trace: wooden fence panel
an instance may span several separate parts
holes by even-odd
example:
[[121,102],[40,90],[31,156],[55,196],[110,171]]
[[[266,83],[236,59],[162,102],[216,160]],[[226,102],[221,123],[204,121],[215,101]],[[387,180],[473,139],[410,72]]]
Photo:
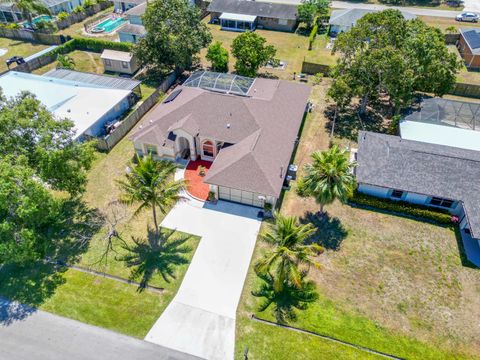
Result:
[[175,71],[170,73],[153,94],[148,97],[136,110],[127,116],[115,130],[114,132],[108,135],[103,138],[99,138],[97,144],[97,149],[104,151],[110,151],[138,122],[158,101],[162,93],[166,92],[175,82],[180,74],[180,71]]
[[328,65],[313,63],[303,61],[302,66],[302,73],[310,74],[313,75],[318,73],[322,73],[326,76],[328,76],[329,75],[331,71],[331,67]]
[[474,98],[480,98],[480,85],[464,83],[456,83],[454,88],[449,92],[449,94],[458,96]]
[[48,45],[60,45],[69,39],[62,35],[51,34],[47,34],[19,29],[10,29],[0,28],[0,37],[3,37],[11,39],[32,42],[40,43]]
[[459,41],[460,37],[460,34],[445,34],[445,43],[448,45],[456,45],[457,41]]

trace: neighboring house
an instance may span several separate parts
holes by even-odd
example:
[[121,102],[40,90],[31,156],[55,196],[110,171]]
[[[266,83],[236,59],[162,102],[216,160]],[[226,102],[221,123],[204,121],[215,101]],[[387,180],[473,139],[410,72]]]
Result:
[[459,224],[467,257],[476,265],[480,267],[480,186],[477,180],[480,176],[480,152],[458,148],[415,141],[406,140],[396,136],[360,131],[358,139],[358,147],[356,158],[358,165],[355,170],[360,192],[378,197],[409,202],[448,210],[459,218]]
[[132,53],[120,51],[105,49],[101,55],[105,71],[115,72],[127,74],[131,75],[135,73],[139,68],[139,63],[136,57]]
[[[107,77],[104,77],[103,86],[100,82],[93,80],[98,78],[89,74],[78,73],[73,75],[80,77],[81,81],[68,79],[68,75],[55,77],[54,72],[47,75],[39,75],[10,71],[0,76],[0,87],[6,97],[15,97],[23,91],[28,91],[34,94],[41,103],[58,118],[68,118],[74,122],[77,139],[81,140],[85,137],[97,137],[105,134],[105,126],[121,117],[124,112],[129,109],[132,103],[132,91],[119,87],[113,87],[114,79],[109,82]],[[89,83],[86,78],[92,79]]]
[[467,28],[465,29],[460,29],[460,38],[457,44],[457,48],[458,48],[461,55],[464,60],[466,67],[470,69],[480,69],[480,29],[474,28]]
[[136,6],[141,4],[145,2],[145,0],[136,0],[118,1],[118,0],[113,2],[114,4],[114,11],[117,12],[125,12],[131,9]]
[[[78,6],[82,5],[84,2],[84,0],[41,0],[50,11],[52,15],[56,15],[61,12],[65,12],[70,13]],[[18,22],[26,20],[23,17],[20,11],[12,4],[4,3],[6,4],[0,4],[0,22]]]
[[135,43],[139,41],[143,37],[146,35],[146,31],[143,25],[142,18],[145,12],[147,4],[145,2],[127,11],[125,14],[128,20],[128,24],[124,25],[121,29],[118,30],[119,38],[121,42],[126,42]]
[[280,195],[305,111],[311,88],[302,84],[292,82],[259,78],[253,79],[235,75],[206,72],[196,72],[149,113],[131,138],[138,154],[143,155],[149,153],[155,157],[176,161],[182,159],[196,160],[200,159],[213,162],[204,180],[219,198],[260,207],[266,202],[275,204]]
[[[378,10],[352,9],[347,9],[345,10],[333,10],[329,19],[330,31],[331,34],[336,34],[347,31],[351,28],[356,25],[357,21],[367,14],[372,13],[378,12]],[[413,14],[406,11],[400,10],[406,20],[416,19],[416,15]]]
[[211,22],[220,23],[223,30],[241,31],[252,30],[256,28],[263,29],[285,31],[294,31],[298,22],[298,14],[296,5],[244,0],[213,0],[207,9],[210,13],[211,18]]
[[434,144],[450,146],[473,150],[480,151],[480,104],[439,98],[428,98],[421,102],[419,107],[406,116],[400,123],[400,134],[403,139],[420,141]]

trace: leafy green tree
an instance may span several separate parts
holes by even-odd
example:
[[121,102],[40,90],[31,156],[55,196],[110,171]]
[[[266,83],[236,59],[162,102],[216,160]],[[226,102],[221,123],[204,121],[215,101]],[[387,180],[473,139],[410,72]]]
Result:
[[258,310],[262,312],[273,307],[273,313],[278,323],[285,324],[289,321],[295,321],[297,317],[296,312],[299,310],[306,310],[309,304],[315,302],[318,298],[315,285],[313,281],[304,280],[305,272],[300,272],[300,285],[295,285],[290,282],[285,282],[283,287],[279,288],[275,285],[277,281],[273,275],[267,272],[256,274],[262,279],[262,283],[258,290],[252,291],[252,296],[263,298]]
[[41,14],[50,15],[50,11],[43,1],[39,0],[13,0],[8,2],[15,8],[19,10],[22,15],[22,17],[26,19],[29,25],[29,26],[33,28],[33,16]]
[[210,43],[212,38],[210,32],[205,24],[201,20],[199,7],[189,5],[188,0],[155,0],[149,3],[142,21],[148,33],[134,46],[134,51],[144,66],[147,65],[159,70],[169,69],[175,66],[181,68],[187,68],[191,65],[193,56]]
[[90,168],[94,157],[94,148],[91,142],[80,143],[74,140],[75,131],[73,121],[66,119],[57,119],[31,94],[25,92],[15,98],[7,100],[4,98],[0,99],[0,159],[9,155],[12,162],[16,159],[24,159],[33,172],[35,177],[39,178],[42,182],[54,190],[65,191],[72,195],[76,195],[84,191],[87,180],[87,172]]
[[297,9],[298,13],[298,17],[299,21],[304,23],[308,29],[311,29],[313,26],[315,18],[316,18],[317,10],[316,6],[313,3],[304,1],[300,4]]
[[157,161],[153,160],[152,156],[149,155],[142,158],[137,157],[137,163],[126,176],[125,180],[118,181],[118,185],[123,192],[119,201],[128,205],[140,204],[133,215],[137,215],[145,209],[151,209],[156,233],[159,237],[159,226],[157,216],[157,207],[164,214],[181,198],[180,193],[184,189],[185,185],[184,180],[176,181],[172,179],[177,166],[172,162],[168,161]]
[[287,217],[277,213],[274,215],[275,223],[271,228],[260,235],[261,239],[267,243],[273,246],[255,265],[255,271],[259,274],[266,274],[273,270],[275,280],[273,287],[277,292],[281,292],[283,287],[288,283],[301,289],[303,277],[301,265],[320,267],[314,258],[325,250],[319,245],[314,243],[308,244],[305,242],[315,233],[315,229],[312,224],[301,225],[296,217]]
[[271,45],[266,45],[266,39],[253,32],[246,32],[237,36],[233,41],[231,49],[232,55],[236,58],[235,69],[237,73],[244,76],[255,77],[259,68],[266,65],[270,61],[275,61],[276,49]]
[[388,95],[397,115],[403,107],[410,105],[416,92],[426,92],[441,96],[447,93],[455,83],[459,62],[454,54],[450,53],[445,45],[444,36],[439,29],[427,26],[424,22],[418,19],[406,21],[399,10],[386,10],[381,12],[368,14],[361,19],[347,32],[340,34],[335,42],[334,52],[340,53],[341,57],[332,74],[334,80],[332,93],[343,93],[345,89],[339,90],[334,87],[348,85],[350,91],[349,98],[357,97],[361,99],[360,113],[364,113],[370,100],[377,100]]
[[206,55],[206,59],[210,61],[212,65],[212,70],[220,72],[228,72],[228,67],[229,57],[228,50],[223,47],[221,41],[217,41],[212,44],[209,47]]
[[58,54],[57,59],[58,65],[57,63],[57,68],[69,69],[73,70],[74,69],[76,64],[73,58],[67,55]]
[[8,262],[27,263],[32,260],[41,258],[45,252],[51,230],[51,225],[55,223],[60,211],[60,201],[56,200],[42,183],[34,178],[35,173],[28,165],[27,159],[23,156],[20,158],[14,159],[10,157],[0,157],[0,265]]
[[299,184],[299,192],[305,196],[312,196],[320,206],[320,214],[323,214],[324,206],[331,203],[336,199],[342,202],[346,202],[356,186],[355,179],[351,169],[356,165],[350,162],[346,150],[342,150],[336,145],[325,151],[317,151],[311,154],[313,164],[306,164],[304,169],[305,173]]
[[160,274],[166,282],[170,282],[171,279],[175,279],[175,271],[178,266],[189,263],[187,256],[193,249],[185,243],[190,239],[191,235],[181,235],[174,230],[163,229],[159,232],[149,231],[147,239],[132,237],[133,244],[124,243],[123,247],[127,254],[118,257],[119,260],[125,262],[126,266],[132,269],[130,278],[134,280],[140,280],[139,291],[142,291],[147,287],[150,280],[156,273]]

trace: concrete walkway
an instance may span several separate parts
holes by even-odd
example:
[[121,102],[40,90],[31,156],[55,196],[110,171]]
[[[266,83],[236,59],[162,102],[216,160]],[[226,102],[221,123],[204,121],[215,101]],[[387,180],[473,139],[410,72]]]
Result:
[[181,353],[150,343],[123,335],[104,329],[61,317],[0,298],[0,360],[86,360],[113,360],[124,359],[147,360],[191,360],[198,359],[193,356]]
[[[457,11],[440,10],[431,8],[405,7],[388,6],[384,5],[370,4],[357,3],[353,2],[337,1],[332,1],[331,7],[334,9],[359,9],[374,10],[397,9],[407,11],[415,15],[420,16],[443,17],[450,18],[454,19],[458,14],[462,12],[461,8]],[[480,0],[469,0],[475,2],[480,2]]]
[[[212,205],[189,198],[185,201],[178,203],[165,218],[161,225],[170,228],[201,236],[202,238],[179,290],[175,297],[147,335],[145,340],[173,349],[207,359],[233,359],[234,353],[236,312],[261,222],[257,217],[259,209],[227,202],[219,201],[217,205]],[[181,177],[181,171],[176,177]]]
[[480,14],[480,0],[465,0],[464,3],[464,11],[475,12]]

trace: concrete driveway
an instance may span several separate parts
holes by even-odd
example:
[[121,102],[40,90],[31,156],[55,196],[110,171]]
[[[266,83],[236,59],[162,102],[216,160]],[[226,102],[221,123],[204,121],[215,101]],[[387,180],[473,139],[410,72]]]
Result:
[[0,360],[7,360],[97,360],[113,360],[124,359],[147,360],[193,360],[198,358],[150,343],[100,328],[38,310],[4,299],[0,297]]
[[464,11],[475,12],[480,14],[480,0],[465,0],[464,3]]
[[217,205],[209,205],[189,198],[188,200],[177,204],[164,219],[161,226],[201,236],[202,238],[179,290],[175,297],[147,335],[145,340],[173,349],[207,359],[233,359],[234,353],[236,311],[261,222],[257,217],[258,209],[251,207],[219,201]]

